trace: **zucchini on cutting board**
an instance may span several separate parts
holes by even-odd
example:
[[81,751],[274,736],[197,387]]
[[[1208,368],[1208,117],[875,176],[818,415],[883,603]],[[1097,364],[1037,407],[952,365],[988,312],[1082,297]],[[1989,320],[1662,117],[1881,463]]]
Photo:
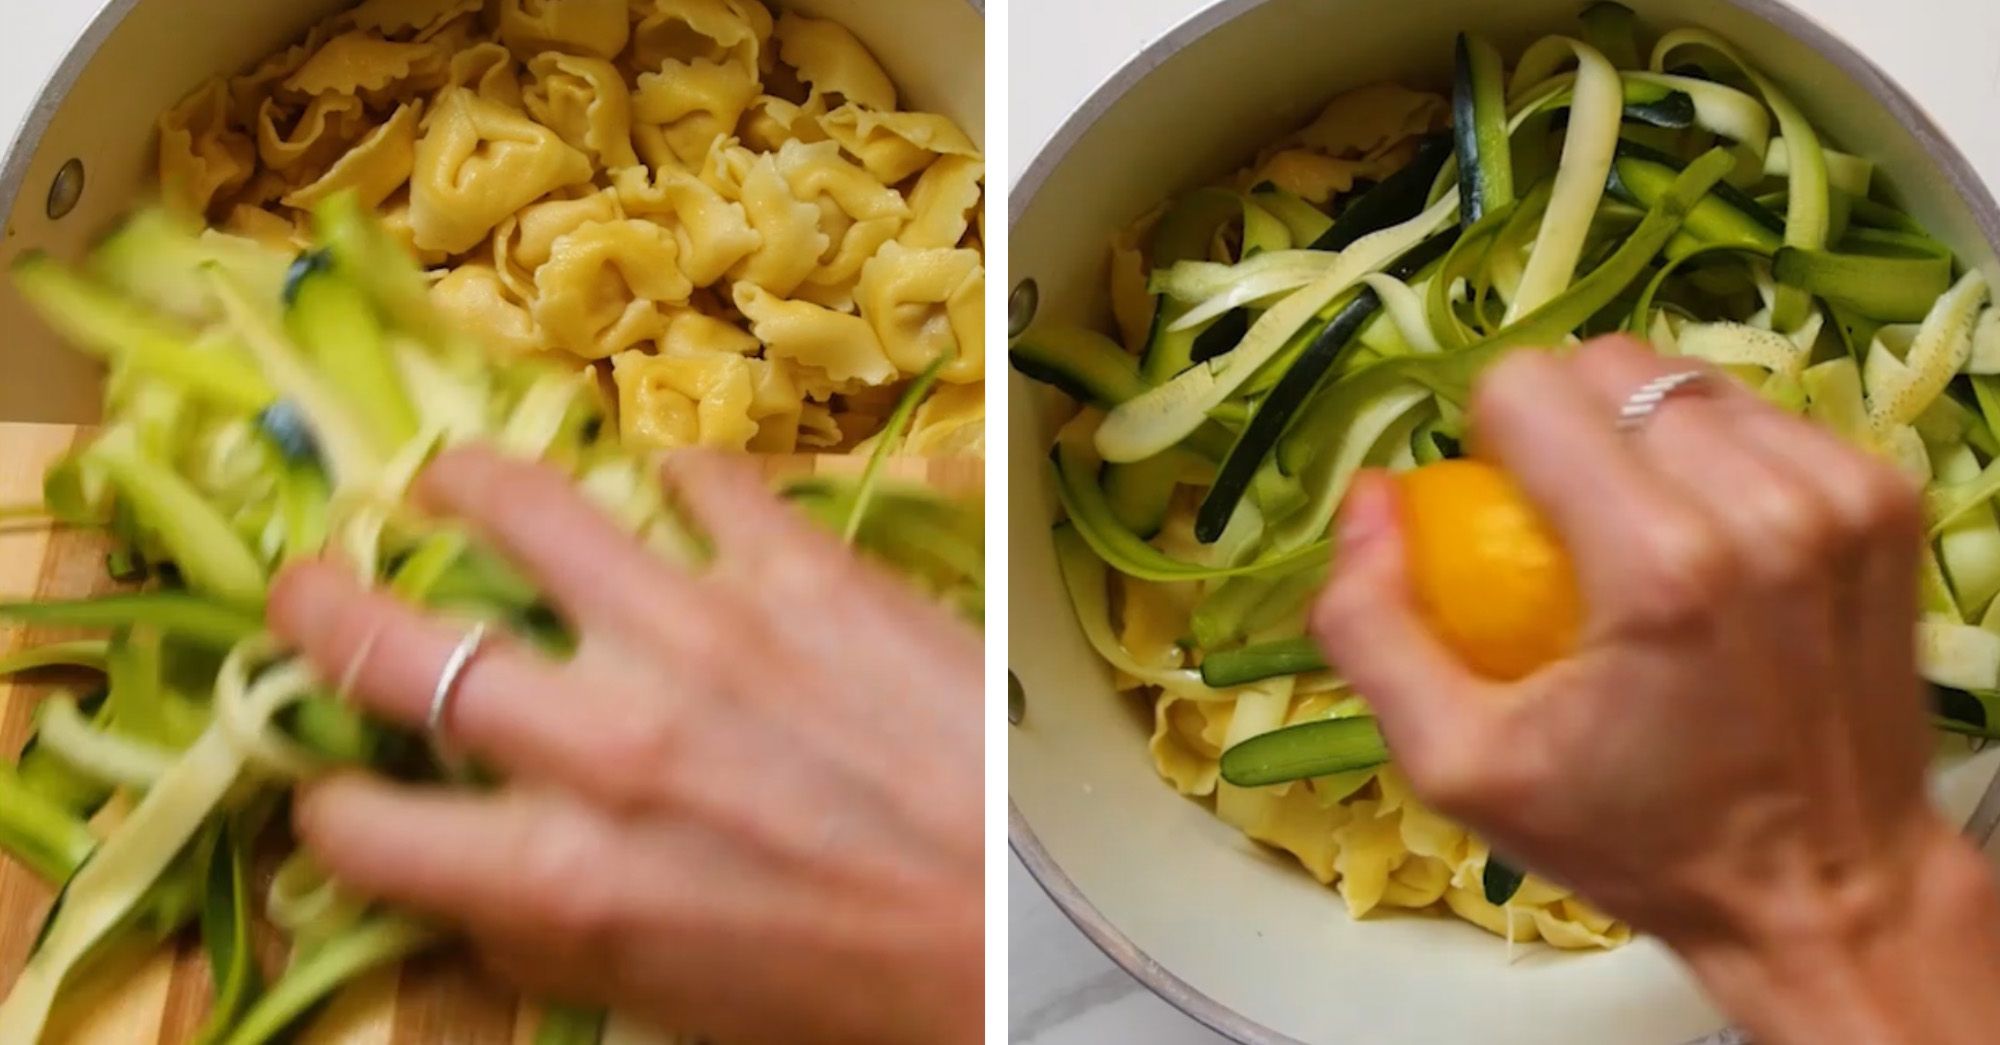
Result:
[[[532,1040],[540,1012],[476,973],[468,959],[447,951],[357,980],[334,998],[298,1039],[304,1045],[422,1045],[447,1039],[460,1045],[523,1045]],[[90,976],[75,1004],[65,1001],[49,1039],[52,1045],[183,1045],[195,1039],[207,1011],[211,987],[202,947],[190,936],[179,946],[108,961]],[[105,575],[104,546],[92,532],[0,519],[0,595],[42,598],[99,594],[113,587]],[[46,467],[91,433],[75,426],[0,423],[0,506],[39,502]],[[14,982],[53,898],[51,890],[31,872],[11,860],[0,857],[0,987]],[[885,479],[924,484],[949,494],[977,496],[982,488],[983,464],[980,460],[895,458],[886,463]],[[0,681],[0,753],[14,754],[31,731],[34,706],[56,686],[32,677],[28,680]],[[779,481],[817,475],[857,477],[866,464],[865,456],[790,455],[764,458],[766,471]],[[53,628],[0,622],[0,655],[68,636]],[[263,932],[257,943],[268,970],[283,958],[275,932]],[[254,889],[260,896],[268,877]]]

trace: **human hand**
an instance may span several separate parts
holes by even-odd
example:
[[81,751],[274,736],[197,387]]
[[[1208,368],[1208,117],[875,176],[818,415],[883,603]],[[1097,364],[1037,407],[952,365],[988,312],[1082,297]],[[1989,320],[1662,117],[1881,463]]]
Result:
[[[664,466],[671,493],[715,547],[714,563],[699,575],[666,563],[618,530],[555,472],[477,449],[445,453],[423,474],[419,496],[442,514],[462,518],[536,579],[580,637],[574,658],[560,664],[518,645],[491,640],[463,673],[447,726],[450,742],[507,778],[489,795],[407,787],[358,776],[335,777],[305,791],[294,813],[300,837],[335,878],[364,894],[458,924],[492,968],[542,997],[623,1006],[672,1026],[737,1042],[940,1042],[976,1040],[982,1026],[983,914],[982,652],[977,634],[780,503],[750,465],[709,453],[677,453]],[[331,679],[354,669],[354,699],[382,718],[421,727],[434,683],[465,628],[426,616],[324,564],[290,569],[272,592],[271,625]]]
[[[1902,934],[1946,898],[1962,912],[1993,909],[1982,866],[1925,801],[1924,769],[1930,745],[1913,649],[1921,518],[1914,489],[1890,467],[1719,376],[1669,400],[1636,432],[1613,427],[1618,404],[1648,380],[1688,366],[1624,337],[1596,341],[1569,358],[1529,351],[1502,360],[1479,387],[1471,416],[1478,449],[1511,472],[1571,552],[1586,612],[1573,654],[1514,684],[1476,678],[1425,628],[1407,589],[1394,488],[1378,473],[1358,480],[1343,507],[1337,567],[1312,622],[1332,661],[1373,705],[1396,758],[1418,792],[1442,811],[1485,835],[1497,849],[1679,948],[1731,1010],[1738,991],[1753,994],[1784,977],[1795,987],[1842,965],[1822,948],[1867,946],[1874,962],[1893,952],[1911,957]],[[1769,1041],[1804,1024],[1757,1014]],[[1860,983],[1880,968],[1846,965]],[[1893,1036],[1809,1040],[1918,1040]]]

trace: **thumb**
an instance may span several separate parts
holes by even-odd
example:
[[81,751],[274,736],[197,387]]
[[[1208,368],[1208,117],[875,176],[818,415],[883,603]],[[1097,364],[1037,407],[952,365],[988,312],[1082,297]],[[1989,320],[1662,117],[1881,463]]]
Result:
[[1338,523],[1338,544],[1330,581],[1312,610],[1311,629],[1334,667],[1373,708],[1398,759],[1419,778],[1422,764],[1444,750],[1451,732],[1469,725],[1468,706],[1480,706],[1479,690],[1489,684],[1470,672],[1433,634],[1418,609],[1408,578],[1397,491],[1387,473],[1370,469],[1357,474],[1343,502]]

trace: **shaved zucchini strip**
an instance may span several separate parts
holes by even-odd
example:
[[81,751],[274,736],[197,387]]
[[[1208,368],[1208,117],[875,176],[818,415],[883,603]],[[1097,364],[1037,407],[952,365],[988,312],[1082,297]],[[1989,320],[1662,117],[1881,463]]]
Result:
[[22,295],[67,342],[114,364],[185,389],[222,410],[253,414],[274,400],[275,393],[253,365],[225,351],[198,348],[193,337],[160,320],[156,314],[67,270],[45,254],[27,253],[15,262],[11,276]]
[[1038,325],[1018,336],[1008,348],[1011,367],[1036,381],[1056,387],[1080,402],[1109,409],[1143,394],[1149,386],[1140,376],[1138,363],[1109,337],[1082,327],[1062,325]]
[[[1669,241],[1666,251],[1669,260],[1678,260],[1712,247],[1726,247],[1768,256],[1782,247],[1783,220],[1724,181],[1716,183],[1705,198],[1696,203],[1687,216],[1684,230]],[[1668,157],[1628,142],[1621,144],[1613,169],[1612,193],[1649,208],[1671,189],[1675,179],[1684,168]]]
[[[1761,159],[1770,144],[1770,120],[1768,110],[1758,99],[1732,87],[1705,79],[1639,70],[1621,71],[1624,106],[1621,115],[1625,120],[1676,128],[1691,124],[1739,144],[1753,156]],[[1510,135],[1520,129],[1530,118],[1570,105],[1574,73],[1566,73],[1551,78],[1514,102],[1508,125]],[[1692,109],[1685,119],[1663,120],[1659,117],[1684,105]]]
[[1917,656],[1921,675],[1933,684],[1967,690],[1990,691],[2000,686],[2000,636],[1975,625],[1960,624],[1956,618],[1927,615],[1917,623]]
[[1311,245],[1331,230],[1334,221],[1319,209],[1295,194],[1283,189],[1268,188],[1255,191],[1250,195],[1253,201],[1284,224],[1289,231],[1292,242],[1297,249],[1312,249]]
[[[1684,46],[1704,47],[1719,54],[1740,69],[1762,95],[1776,117],[1780,134],[1788,141],[1788,198],[1785,241],[1788,246],[1806,249],[1823,249],[1830,231],[1830,208],[1828,174],[1823,148],[1817,132],[1803,114],[1777,86],[1747,62],[1730,44],[1706,30],[1686,28],[1668,33],[1657,42],[1650,63],[1654,71],[1665,71],[1670,54]],[[1804,321],[1810,297],[1802,288],[1783,286],[1773,307],[1773,324],[1777,329],[1789,331]]]
[[1877,431],[1914,421],[1945,388],[1971,354],[1973,327],[1980,309],[1986,303],[1988,290],[1983,273],[1972,269],[1937,300],[1915,334],[1905,357],[1899,361],[1878,338],[1869,350],[1863,373],[1871,420]]
[[1552,36],[1536,43],[1519,59],[1514,76],[1516,89],[1545,77],[1571,53],[1578,63],[1570,120],[1549,208],[1528,259],[1517,294],[1509,301],[1505,322],[1510,324],[1544,306],[1567,286],[1574,275],[1592,219],[1602,198],[1618,138],[1623,106],[1623,87],[1616,69],[1595,49],[1570,37]]
[[[1197,540],[1210,544],[1218,539],[1235,511],[1251,479],[1336,360],[1346,351],[1361,327],[1379,312],[1382,300],[1373,289],[1363,288],[1336,313],[1262,400],[1221,465],[1197,513],[1194,530]],[[1454,243],[1456,230],[1448,230],[1411,249],[1391,267],[1396,274],[1406,276],[1426,268]]]
[[86,859],[97,843],[83,820],[25,783],[12,766],[0,762],[0,849],[47,882],[58,883],[66,881]]
[[1492,43],[1482,37],[1462,32],[1456,38],[1453,97],[1453,125],[1459,181],[1460,224],[1472,225],[1487,213],[1512,201],[1514,193],[1502,58]]
[[1518,319],[1481,345],[1496,348],[1557,344],[1605,307],[1638,278],[1682,226],[1691,210],[1698,205],[1734,164],[1726,150],[1713,149],[1689,166],[1648,212],[1643,221],[1607,260],[1540,308]]
[[888,458],[897,450],[915,412],[935,384],[942,369],[955,356],[956,352],[941,352],[904,390],[880,432],[875,436],[876,445],[855,487],[851,506],[839,532],[844,543],[853,545],[867,515]]
[[132,513],[157,535],[191,588],[233,605],[254,608],[263,604],[267,579],[263,566],[211,501],[170,468],[141,456],[135,434],[128,428],[115,427],[101,435],[84,453],[84,459],[100,469]]
[[161,591],[103,596],[89,599],[30,602],[0,602],[0,617],[41,624],[94,628],[115,628],[143,624],[215,649],[226,649],[263,628],[259,617],[199,596],[177,592]]
[[221,1040],[221,1045],[265,1045],[276,1040],[304,1014],[333,993],[341,985],[370,970],[402,960],[438,942],[442,938],[436,930],[415,920],[383,914],[372,918],[326,942],[293,964],[245,1014],[231,1034]]
[[[1795,376],[1804,370],[1810,351],[1786,335],[1740,323],[1717,322],[1687,324],[1679,329],[1677,342],[1680,355],[1702,359],[1720,366],[1754,366],[1780,374]],[[1809,320],[1808,327],[1817,332],[1817,326]]]
[[1142,665],[1119,640],[1112,628],[1108,593],[1109,573],[1105,564],[1073,523],[1059,523],[1052,532],[1060,575],[1086,641],[1104,662],[1123,674],[1183,699],[1206,701],[1231,699],[1235,694],[1212,689],[1203,682],[1199,672],[1189,669],[1167,669]]
[[[1937,539],[1939,560],[1963,618],[1967,620],[1979,619],[2000,589],[2000,523],[1990,501],[1979,503],[1941,528]],[[1960,445],[1945,453],[1932,453],[1937,478],[1946,482],[1963,482],[1977,478],[1980,467],[1971,447]]]
[[1629,71],[1622,74],[1627,81],[1653,85],[1688,95],[1695,108],[1697,126],[1742,145],[1754,156],[1765,157],[1771,147],[1769,111],[1756,98],[1732,87],[1704,79],[1651,71]]
[[358,276],[346,272],[325,253],[303,256],[293,269],[304,274],[287,282],[285,326],[294,343],[302,347],[333,397],[337,397],[360,425],[360,429],[378,452],[387,453],[404,444],[418,430],[418,415],[382,321]]
[[[106,665],[108,644],[105,640],[77,640],[66,642],[49,643],[20,650],[0,658],[0,676],[4,676],[51,667],[76,667],[99,671],[103,671]],[[0,604],[0,617],[6,616],[4,604]]]
[[142,789],[152,786],[171,766],[175,756],[172,750],[142,740],[105,731],[90,724],[79,710],[73,697],[62,695],[45,699],[37,708],[38,742],[67,764],[92,780],[109,785]]
[[[1866,158],[1830,149],[1822,149],[1829,187],[1858,199],[1866,199],[1870,194],[1874,163]],[[1764,157],[1763,173],[1768,176],[1779,177],[1788,176],[1791,168],[1789,147],[1785,139],[1781,137],[1772,141]]]
[[[1479,367],[1487,353],[1462,352],[1447,355],[1397,357],[1372,366],[1361,374],[1336,383],[1300,420],[1299,429],[1310,432],[1329,431],[1329,437],[1303,436],[1301,445],[1309,438],[1316,453],[1308,460],[1301,460],[1295,474],[1301,474],[1311,501],[1277,531],[1275,545],[1280,548],[1313,546],[1307,542],[1325,543],[1325,535],[1337,508],[1353,478],[1377,445],[1396,430],[1397,423],[1432,397],[1432,391],[1418,381],[1417,374]],[[1282,468],[1285,445],[1281,442],[1279,462]],[[1438,366],[1425,368],[1418,365],[1435,362]]]
[[1380,299],[1382,311],[1413,351],[1433,354],[1443,351],[1426,320],[1424,298],[1414,289],[1401,279],[1387,273],[1373,273],[1362,278],[1362,283]]
[[[1978,376],[2000,375],[2000,306],[1990,306],[1982,311],[1975,327],[1973,349],[1964,367],[1966,373]],[[1988,420],[1990,425],[1995,419],[1989,415]]]
[[1364,236],[1407,221],[1422,213],[1431,202],[1429,194],[1432,185],[1439,180],[1453,154],[1454,140],[1450,132],[1439,132],[1422,139],[1412,162],[1346,203],[1326,232],[1311,242],[1309,250],[1343,251]]
[[1153,292],[1184,304],[1187,309],[1171,321],[1168,329],[1173,333],[1206,324],[1239,307],[1266,307],[1274,297],[1302,287],[1325,275],[1337,262],[1339,256],[1328,252],[1283,250],[1263,253],[1233,265],[1194,261],[1182,262],[1154,274],[1150,285]]
[[226,321],[250,351],[270,383],[304,415],[333,479],[343,488],[358,487],[370,482],[383,465],[385,456],[350,407],[327,386],[297,346],[293,344],[276,321],[272,307],[257,303],[241,285],[217,269],[208,272],[214,293],[223,304]]
[[1904,256],[1860,255],[1788,247],[1780,249],[1773,259],[1773,273],[1780,283],[1802,289],[1884,323],[1921,322],[1950,286],[1952,261],[1949,255],[1919,254]]
[[1310,722],[1263,733],[1230,746],[1220,757],[1221,775],[1226,782],[1239,787],[1257,787],[1376,767],[1389,761],[1390,755],[1374,717],[1363,715]]
[[1323,585],[1327,572],[1325,564],[1307,564],[1290,572],[1230,578],[1213,587],[1191,613],[1190,626],[1196,644],[1204,649],[1215,649],[1238,641],[1251,632],[1269,629],[1301,610],[1305,604]]
[[196,1045],[216,1045],[228,1032],[261,989],[261,979],[251,944],[248,875],[248,853],[251,841],[244,818],[239,814],[218,826],[209,860],[208,874],[200,920],[201,935],[209,963],[213,987],[209,1015],[195,1039]]
[[38,1041],[60,988],[77,962],[128,916],[146,891],[195,835],[240,774],[243,759],[219,730],[211,728],[148,791],[129,816],[73,875],[40,943],[0,1007],[0,1041],[31,1042]]
[[1144,580],[1167,581],[1200,580],[1280,570],[1326,553],[1328,545],[1323,541],[1248,563],[1215,566],[1190,563],[1168,556],[1119,525],[1096,479],[1100,460],[1095,456],[1092,435],[1101,418],[1092,411],[1084,411],[1058,435],[1051,457],[1055,466],[1058,496],[1072,523],[1102,560],[1118,571]]
[[1197,429],[1208,414],[1277,354],[1296,333],[1368,272],[1379,270],[1449,223],[1458,206],[1455,192],[1415,218],[1358,240],[1340,255],[1338,265],[1324,277],[1286,297],[1259,317],[1236,349],[1209,362],[1193,366],[1171,380],[1113,408],[1096,432],[1097,449],[1106,461],[1136,461],[1162,451]]

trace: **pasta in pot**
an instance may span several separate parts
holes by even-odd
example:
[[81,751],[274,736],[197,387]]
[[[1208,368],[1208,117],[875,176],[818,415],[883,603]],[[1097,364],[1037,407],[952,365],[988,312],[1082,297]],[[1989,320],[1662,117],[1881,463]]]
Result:
[[306,210],[338,194],[353,193],[430,274],[429,297],[447,317],[498,355],[569,355],[617,388],[621,434],[650,446],[710,445],[769,452],[867,449],[904,386],[940,355],[949,355],[941,381],[913,413],[900,452],[935,457],[984,453],[984,259],[978,231],[985,169],[973,140],[944,116],[900,109],[896,83],[845,26],[743,0],[363,0],[236,76],[206,82],[159,118],[158,166],[164,195],[221,230],[290,250],[308,244]]
[[[1202,618],[1233,579],[1153,581],[1118,572],[1086,545],[1079,557],[1061,556],[1064,578],[1092,646],[1113,668],[1114,685],[1149,702],[1153,727],[1147,742],[1157,775],[1181,794],[1212,803],[1216,815],[1249,837],[1290,854],[1318,881],[1334,888],[1354,918],[1397,910],[1447,912],[1502,937],[1571,949],[1612,948],[1630,940],[1630,929],[1546,880],[1527,875],[1503,907],[1488,902],[1485,878],[1491,854],[1484,842],[1419,802],[1393,763],[1263,786],[1233,786],[1220,776],[1224,752],[1234,745],[1281,728],[1370,714],[1364,702],[1332,674],[1279,674],[1242,685],[1207,685],[1201,672],[1210,651],[1300,635],[1315,574],[1252,579],[1259,605],[1233,618],[1230,635],[1211,641]],[[1218,219],[1189,234],[1187,199],[1224,200],[1238,217],[1267,201],[1266,225],[1285,224],[1282,240],[1296,247],[1311,243],[1335,223],[1323,206],[1410,164],[1418,139],[1441,129],[1448,109],[1442,97],[1390,85],[1374,85],[1339,94],[1312,123],[1267,147],[1228,179],[1141,215],[1108,243],[1108,319],[1127,352],[1144,360],[1179,307],[1156,283],[1167,266],[1251,257],[1271,246],[1251,248],[1249,220]],[[977,340],[962,339],[944,288],[961,270],[953,240],[969,235],[965,185],[978,160],[939,149],[909,197],[913,214],[898,242],[884,247],[866,265],[855,296],[891,361],[904,368],[955,343],[961,359],[976,370]],[[1204,544],[1193,537],[1202,490],[1173,477],[1145,541],[1177,563],[1203,563],[1241,554],[1227,530]],[[1383,464],[1408,450],[1416,421],[1405,418],[1400,429],[1369,430],[1365,463]],[[854,131],[886,121],[844,117],[838,109],[820,122],[846,148]],[[1162,230],[1181,234],[1173,262],[1153,257]],[[906,136],[908,143],[936,149],[936,141]],[[854,152],[865,163],[866,145],[856,141]]]

